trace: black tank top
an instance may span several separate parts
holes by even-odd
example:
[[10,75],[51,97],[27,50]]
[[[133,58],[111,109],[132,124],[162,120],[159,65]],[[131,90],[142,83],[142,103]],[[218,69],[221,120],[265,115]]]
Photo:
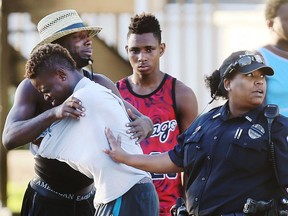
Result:
[[41,178],[54,190],[58,192],[65,193],[75,193],[83,188],[88,186],[93,183],[93,179],[88,178],[88,177],[72,168],[67,164],[65,162],[61,162],[55,159],[49,159],[38,156],[35,159],[35,171],[37,175]]

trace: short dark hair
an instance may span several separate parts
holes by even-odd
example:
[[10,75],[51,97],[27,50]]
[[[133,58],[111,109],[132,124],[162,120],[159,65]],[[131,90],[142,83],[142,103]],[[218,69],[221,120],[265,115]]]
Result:
[[153,34],[158,40],[160,44],[162,39],[161,36],[161,31],[159,22],[155,16],[150,13],[142,13],[140,14],[136,14],[135,16],[131,17],[131,22],[128,28],[129,28],[129,30],[127,34],[127,37],[128,39],[131,34],[136,34],[153,33]]
[[50,71],[59,69],[60,68],[64,68],[72,70],[76,70],[76,64],[72,57],[67,49],[58,44],[54,44],[48,43],[50,44],[45,44],[38,47],[34,49],[30,55],[29,59],[27,61],[26,66],[25,77],[31,79],[32,79],[36,78],[40,71],[42,71],[45,67],[45,70],[50,70]]
[[288,3],[288,0],[267,0],[266,3],[265,16],[266,20],[269,20],[275,18],[277,15],[277,11],[280,6],[285,3]]

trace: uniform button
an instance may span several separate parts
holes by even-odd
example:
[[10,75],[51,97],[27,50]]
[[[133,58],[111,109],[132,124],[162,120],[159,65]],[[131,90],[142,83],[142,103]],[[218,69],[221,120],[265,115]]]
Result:
[[217,136],[214,136],[214,140],[218,139],[217,138]]
[[207,179],[204,177],[203,176],[201,180],[204,181]]
[[196,203],[198,200],[197,196],[195,199]]
[[207,157],[207,160],[210,160],[211,158],[209,154]]

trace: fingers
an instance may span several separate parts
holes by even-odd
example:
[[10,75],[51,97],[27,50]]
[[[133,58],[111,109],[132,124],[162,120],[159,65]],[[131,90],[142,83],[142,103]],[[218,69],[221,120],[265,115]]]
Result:
[[118,145],[120,148],[121,144],[121,136],[119,135],[117,136],[117,140],[115,137],[110,128],[105,128],[105,134],[111,149],[116,148]]
[[70,111],[72,112],[67,112],[65,113],[66,117],[70,118],[79,119],[80,119],[80,117],[86,116],[84,115],[86,114],[77,112],[73,111]]
[[138,143],[141,142],[144,138],[145,140],[145,135],[143,135],[143,131],[140,126],[138,130],[137,127],[133,127],[135,128],[131,128],[126,131],[126,133],[131,135],[130,138],[131,139],[136,139],[136,144],[140,144]]
[[110,150],[108,149],[102,149],[104,150],[102,151],[108,155],[110,155]]
[[64,102],[58,106],[51,109],[57,119],[69,118],[80,119],[80,117],[84,117],[85,115],[85,109],[82,105],[82,102],[78,99],[74,97],[70,97]]
[[82,106],[82,102],[78,99],[77,98],[72,96],[71,98],[67,100],[64,104],[65,107],[63,108],[65,113],[65,116],[68,117],[79,119],[81,118],[79,117],[84,117],[85,115],[85,108]]
[[85,115],[86,114],[82,111],[80,111],[73,109],[69,109],[71,110],[67,110],[67,117],[70,117],[80,119],[80,117],[84,117]]
[[105,134],[111,149],[112,149],[112,148],[116,142],[116,140],[111,130],[109,129],[111,128],[105,128]]
[[126,132],[127,134],[131,134],[132,136],[137,133],[141,132],[142,129],[140,125],[136,124],[132,125],[130,125]]
[[117,137],[117,145],[120,146],[121,146],[121,141],[122,143],[121,136],[119,134]]
[[121,157],[122,158],[125,157],[125,153],[121,147],[121,136],[119,135],[117,136],[117,140],[111,130],[109,128],[105,128],[105,130],[104,131],[110,147],[110,149],[103,149],[103,152],[110,156],[112,160],[113,160],[118,163],[122,161]]
[[151,135],[153,131],[153,124],[150,118],[144,116],[142,117],[136,117],[133,122],[131,122],[125,125],[130,128],[126,131],[126,133],[131,135],[130,138],[133,139],[137,139],[136,144],[138,144],[145,139]]
[[76,110],[83,112],[85,111],[85,109],[82,105],[82,102],[78,99],[77,98],[72,96],[68,101],[68,104],[67,105]]
[[144,140],[145,138],[146,140],[146,136],[142,135],[142,133],[138,133],[135,135],[137,139],[136,144],[138,144]]
[[82,111],[76,110],[74,108],[68,107],[67,108],[63,108],[62,112],[64,113],[62,114],[64,118],[66,117],[71,118],[80,119],[80,117],[84,117],[85,115],[86,114]]
[[[134,120],[138,118],[138,116],[133,113],[131,109],[127,109],[127,112],[129,116],[131,119],[132,120]],[[129,123],[128,122],[128,124],[129,124]]]
[[70,98],[71,101],[74,101],[81,104],[82,103],[81,100],[80,100],[76,97],[72,95]]

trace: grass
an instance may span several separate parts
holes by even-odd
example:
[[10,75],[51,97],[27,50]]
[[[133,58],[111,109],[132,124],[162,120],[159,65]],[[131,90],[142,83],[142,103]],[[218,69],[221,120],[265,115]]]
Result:
[[26,188],[27,188],[27,183],[22,185],[16,184],[12,182],[8,182],[7,187],[7,207],[14,213],[19,213],[21,210],[22,202]]
[[8,171],[7,194],[7,207],[13,212],[13,216],[21,211],[22,202],[26,188],[28,183],[35,174],[34,169],[34,159],[32,155],[29,150],[14,150],[8,152],[7,157]]

